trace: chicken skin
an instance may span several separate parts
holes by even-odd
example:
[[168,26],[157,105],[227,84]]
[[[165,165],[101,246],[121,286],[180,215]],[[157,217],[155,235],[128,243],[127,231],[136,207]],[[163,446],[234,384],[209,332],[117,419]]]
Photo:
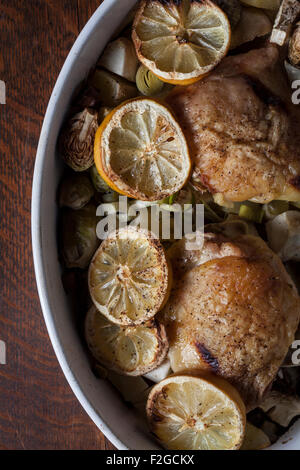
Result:
[[169,254],[174,270],[174,285],[169,301],[159,316],[166,327],[170,345],[169,355],[173,371],[197,370],[214,372],[231,382],[239,391],[249,411],[259,403],[269,389],[285,357],[292,342],[300,320],[300,299],[296,289],[279,258],[270,250],[262,239],[248,235],[242,235],[232,241],[221,235],[207,234],[202,251],[187,252],[184,239],[173,245]]
[[278,61],[278,52],[276,46],[271,45],[267,47],[224,59],[212,74],[198,82],[187,87],[176,87],[166,100],[177,117],[188,139],[194,164],[194,180],[213,194],[216,202],[221,203],[250,200],[261,203],[267,203],[275,199],[294,201],[300,201],[300,119],[298,107],[291,103],[292,91],[287,82]]

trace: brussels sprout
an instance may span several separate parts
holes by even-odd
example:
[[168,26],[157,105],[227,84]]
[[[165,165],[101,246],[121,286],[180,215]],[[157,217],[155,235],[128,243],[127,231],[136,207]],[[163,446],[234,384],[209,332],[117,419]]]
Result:
[[60,207],[67,207],[76,210],[80,209],[86,205],[90,201],[94,194],[94,189],[87,175],[78,173],[80,174],[70,174],[63,179],[60,186],[59,193],[59,203]]
[[300,415],[300,398],[296,396],[289,396],[281,394],[273,390],[264,400],[259,406],[263,411],[267,413],[270,418],[276,423],[280,424],[280,425],[284,427],[288,427],[293,418]]
[[62,257],[67,268],[78,268],[85,269],[88,265],[99,244],[99,241],[96,234],[96,228],[98,220],[96,216],[96,206],[91,203],[83,208],[76,211],[69,209],[64,210],[62,218],[62,232],[61,236],[62,242]]
[[63,129],[59,139],[59,149],[63,159],[67,165],[77,172],[84,171],[91,167],[94,161],[93,152],[94,140],[95,134],[98,128],[98,115],[97,111],[87,108],[81,112],[72,117]]
[[90,176],[94,187],[97,192],[104,193],[109,192],[112,190],[102,178],[98,172],[98,171],[95,165],[93,165],[90,170]]

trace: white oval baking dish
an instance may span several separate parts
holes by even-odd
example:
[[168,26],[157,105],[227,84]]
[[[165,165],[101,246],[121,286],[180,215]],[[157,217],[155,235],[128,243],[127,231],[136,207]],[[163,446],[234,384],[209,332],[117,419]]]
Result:
[[[42,129],[37,153],[33,180],[32,203],[32,240],[35,271],[39,295],[46,324],[57,357],[64,373],[73,391],[88,414],[98,427],[119,450],[155,450],[159,448],[151,437],[145,431],[133,412],[127,408],[118,395],[105,381],[98,380],[92,372],[83,346],[77,333],[61,280],[61,272],[57,252],[56,221],[57,216],[56,193],[62,167],[59,159],[56,154],[56,144],[58,134],[73,93],[80,82],[85,78],[113,33],[137,0],[104,0],[80,34],[68,56],[60,74],[49,102]],[[300,420],[271,448],[285,450],[300,449]]]

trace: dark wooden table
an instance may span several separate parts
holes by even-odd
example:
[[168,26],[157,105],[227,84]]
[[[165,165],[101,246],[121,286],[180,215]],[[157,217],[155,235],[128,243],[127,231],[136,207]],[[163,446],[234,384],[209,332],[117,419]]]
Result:
[[0,0],[0,79],[6,82],[6,105],[0,104],[0,319],[0,339],[7,344],[7,365],[0,365],[0,449],[113,449],[112,445],[108,442],[91,421],[75,398],[61,371],[47,334],[38,298],[33,268],[30,228],[31,185],[37,145],[44,114],[56,79],[67,55],[78,34],[101,1],[96,0]]

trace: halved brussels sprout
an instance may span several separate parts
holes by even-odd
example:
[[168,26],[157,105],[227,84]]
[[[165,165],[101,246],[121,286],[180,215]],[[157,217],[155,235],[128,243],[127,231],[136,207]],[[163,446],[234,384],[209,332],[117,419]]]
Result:
[[69,209],[64,209],[62,217],[61,238],[62,248],[62,257],[67,268],[79,268],[83,269],[87,268],[92,257],[98,247],[100,242],[96,234],[96,228],[99,218],[96,217],[96,206],[91,203],[83,208],[76,211]]
[[59,203],[60,207],[67,207],[76,210],[80,209],[86,205],[90,201],[94,194],[94,189],[90,180],[86,174],[69,174],[62,180],[59,191]]
[[98,128],[98,115],[97,111],[87,108],[81,112],[72,117],[66,124],[61,133],[59,140],[59,149],[63,159],[67,165],[77,172],[84,171],[91,167],[94,161],[94,140],[96,132]]

